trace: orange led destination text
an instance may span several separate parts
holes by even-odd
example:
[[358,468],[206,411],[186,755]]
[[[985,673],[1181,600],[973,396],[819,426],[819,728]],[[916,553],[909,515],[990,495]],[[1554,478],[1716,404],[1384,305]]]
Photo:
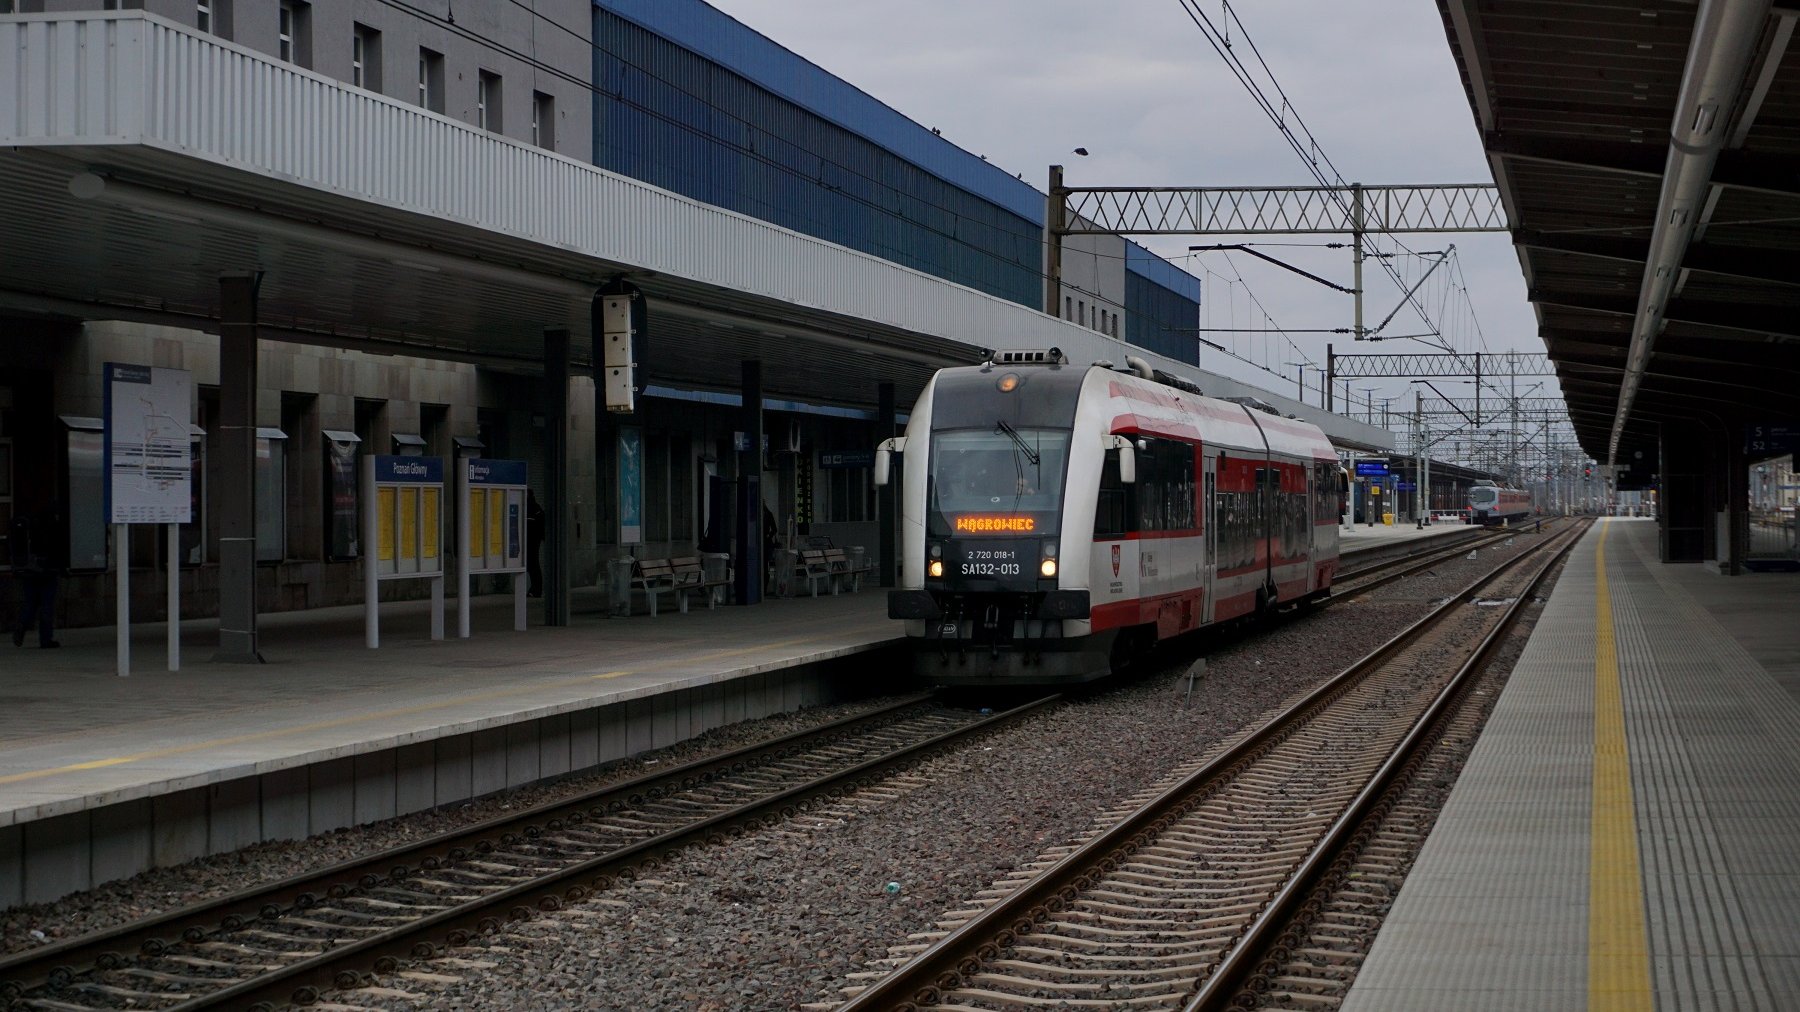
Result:
[[1030,516],[984,514],[958,515],[953,523],[957,532],[978,533],[1001,532],[1006,533],[1027,533],[1035,531],[1035,518]]

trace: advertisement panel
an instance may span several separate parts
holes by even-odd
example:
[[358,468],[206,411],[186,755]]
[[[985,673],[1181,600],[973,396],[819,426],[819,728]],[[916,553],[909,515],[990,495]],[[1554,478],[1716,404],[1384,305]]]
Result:
[[618,471],[620,534],[619,541],[621,545],[640,544],[643,538],[642,517],[642,490],[643,470],[641,432],[635,428],[620,428],[618,435]]

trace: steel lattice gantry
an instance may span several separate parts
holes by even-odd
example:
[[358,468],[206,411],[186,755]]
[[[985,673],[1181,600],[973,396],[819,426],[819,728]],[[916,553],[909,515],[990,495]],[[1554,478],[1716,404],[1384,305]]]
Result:
[[1057,187],[1065,197],[1062,234],[1204,235],[1209,234],[1291,234],[1373,232],[1404,233],[1506,231],[1507,219],[1496,188],[1490,184],[1457,184],[1408,186],[1355,184],[1345,187],[1254,188],[1250,187],[1098,188]]
[[1056,316],[1061,298],[1063,238],[1070,235],[1163,235],[1348,234],[1353,257],[1354,337],[1360,341],[1367,335],[1363,322],[1363,236],[1369,232],[1408,233],[1503,231],[1509,226],[1497,189],[1489,184],[1473,184],[1288,187],[1069,187],[1063,184],[1063,166],[1051,165],[1046,200],[1047,249],[1044,311]]

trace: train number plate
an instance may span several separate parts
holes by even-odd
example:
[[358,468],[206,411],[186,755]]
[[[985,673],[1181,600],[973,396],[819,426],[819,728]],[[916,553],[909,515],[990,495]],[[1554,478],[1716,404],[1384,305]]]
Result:
[[1011,576],[1020,574],[1021,568],[1017,551],[1013,549],[989,548],[969,548],[964,551],[960,569],[961,575],[974,576]]

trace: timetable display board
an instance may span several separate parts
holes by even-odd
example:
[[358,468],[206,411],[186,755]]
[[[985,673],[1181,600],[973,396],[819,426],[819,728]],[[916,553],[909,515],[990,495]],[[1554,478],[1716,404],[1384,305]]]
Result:
[[105,506],[109,524],[186,524],[192,519],[191,415],[192,375],[186,370],[113,363],[104,364],[104,458],[106,463]]
[[372,523],[369,540],[373,544],[376,575],[381,578],[442,575],[443,570],[439,516],[444,490],[443,459],[434,457],[376,455],[368,459],[373,472]]
[[463,461],[467,508],[464,514],[468,543],[466,566],[470,573],[513,573],[526,571],[526,548],[527,466],[525,461],[472,458]]

